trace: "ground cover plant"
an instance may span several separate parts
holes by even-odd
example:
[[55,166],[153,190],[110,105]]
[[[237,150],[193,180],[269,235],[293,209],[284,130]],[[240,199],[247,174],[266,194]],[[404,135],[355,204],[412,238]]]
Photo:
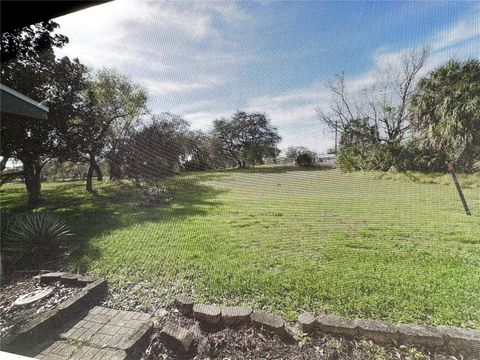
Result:
[[[405,173],[358,172],[345,174],[338,171],[276,166],[179,174],[159,184],[173,198],[167,202],[145,206],[130,182],[97,182],[98,197],[86,193],[81,182],[44,183],[42,189],[46,199],[42,206],[64,217],[76,235],[72,241],[76,249],[67,264],[70,270],[105,276],[112,290],[109,302],[117,307],[150,309],[168,304],[175,294],[183,293],[211,303],[226,304],[246,304],[281,314],[292,319],[299,311],[326,312],[345,316],[431,324],[444,324],[480,328],[480,180],[479,173],[459,176],[473,215],[466,217],[448,175]],[[2,215],[24,211],[27,194],[22,184],[7,184],[2,188],[1,201]]]

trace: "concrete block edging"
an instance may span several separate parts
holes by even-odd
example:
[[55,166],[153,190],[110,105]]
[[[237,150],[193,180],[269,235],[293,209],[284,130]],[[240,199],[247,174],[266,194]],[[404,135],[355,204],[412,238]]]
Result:
[[3,350],[11,352],[24,352],[29,348],[44,341],[47,338],[60,331],[66,324],[79,317],[83,313],[87,311],[99,301],[105,297],[107,293],[107,283],[105,279],[82,275],[60,272],[50,272],[38,275],[41,284],[50,284],[59,281],[67,285],[81,287],[81,290],[76,293],[71,297],[58,305],[54,308],[42,314],[21,327],[17,332],[10,336],[0,340],[0,346]]
[[[461,354],[472,359],[480,358],[480,330],[447,326],[433,326],[410,324],[395,324],[379,320],[359,319],[348,319],[343,317],[325,314],[315,317],[307,311],[299,315],[296,325],[305,333],[311,333],[318,331],[325,333],[359,339],[371,340],[381,344],[405,345],[444,350],[449,353]],[[234,325],[246,324],[279,333],[284,334],[284,330],[287,324],[281,317],[254,309],[247,312]],[[218,307],[214,308],[221,309],[218,323],[230,327],[230,319],[224,318],[225,310],[232,307]],[[209,307],[213,305],[197,304],[188,296],[190,306],[198,305]],[[199,316],[193,316],[202,322],[207,320]],[[183,302],[175,301],[177,305]],[[181,300],[187,297],[181,296]]]

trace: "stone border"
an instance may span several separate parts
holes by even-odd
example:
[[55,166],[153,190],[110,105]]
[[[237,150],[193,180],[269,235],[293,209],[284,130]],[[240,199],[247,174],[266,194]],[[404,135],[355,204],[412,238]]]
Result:
[[395,324],[378,320],[358,319],[354,320],[332,315],[323,314],[317,317],[307,312],[300,314],[296,323],[291,325],[279,316],[241,306],[235,307],[221,307],[203,304],[197,304],[188,296],[180,295],[175,300],[175,306],[186,316],[192,316],[201,322],[209,324],[216,324],[227,326],[246,324],[252,325],[262,329],[272,331],[282,336],[292,334],[291,328],[296,328],[302,333],[312,333],[318,331],[334,335],[360,339],[370,340],[387,345],[407,345],[416,346],[438,350],[444,350],[449,353],[460,354],[467,359],[480,359],[480,330],[445,326],[436,327],[423,325],[407,324]]
[[15,334],[0,340],[0,347],[5,351],[17,353],[24,353],[39,344],[48,339],[53,337],[63,329],[65,325],[81,316],[100,300],[106,296],[107,292],[107,283],[105,279],[62,272],[49,272],[51,273],[39,274],[40,284],[48,284],[59,281],[67,285],[81,287],[82,289],[71,297],[58,305],[54,308],[40,315],[26,324]]

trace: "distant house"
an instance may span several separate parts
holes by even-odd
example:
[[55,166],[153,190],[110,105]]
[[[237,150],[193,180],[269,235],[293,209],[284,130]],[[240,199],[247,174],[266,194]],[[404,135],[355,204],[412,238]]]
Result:
[[336,155],[334,154],[319,154],[321,155],[317,155],[317,162],[322,163],[328,163],[335,164],[336,162]]
[[3,84],[0,84],[0,100],[1,120],[4,124],[9,121],[16,121],[24,119],[47,119],[49,110],[46,106],[22,94]]

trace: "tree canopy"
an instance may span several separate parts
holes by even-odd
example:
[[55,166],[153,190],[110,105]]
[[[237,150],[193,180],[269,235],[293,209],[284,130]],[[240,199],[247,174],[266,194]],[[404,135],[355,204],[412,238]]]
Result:
[[472,171],[475,162],[480,159],[480,62],[477,58],[463,62],[452,60],[431,72],[428,76],[421,80],[412,101],[412,120],[419,138],[423,146],[445,154],[448,160],[454,163],[457,167],[466,171]]
[[240,168],[248,165],[262,164],[266,158],[275,158],[279,153],[277,145],[281,139],[276,128],[271,125],[270,121],[265,114],[259,113],[250,113],[238,111],[229,119],[222,118],[214,121],[214,125],[213,134],[220,142],[226,155],[234,160]]
[[49,107],[48,119],[43,120],[23,119],[19,121],[1,123],[1,156],[5,159],[13,159],[21,161],[23,165],[23,174],[29,194],[29,202],[33,204],[38,202],[41,196],[40,174],[45,162],[52,158],[57,157],[62,152],[63,140],[70,131],[69,126],[71,119],[77,116],[81,99],[79,95],[83,90],[88,70],[76,59],[72,60],[67,57],[56,59],[54,52],[54,47],[61,47],[69,40],[65,37],[51,34],[58,25],[52,21],[32,26],[9,33],[2,33],[2,61],[1,74],[3,83],[35,100],[40,101]]

